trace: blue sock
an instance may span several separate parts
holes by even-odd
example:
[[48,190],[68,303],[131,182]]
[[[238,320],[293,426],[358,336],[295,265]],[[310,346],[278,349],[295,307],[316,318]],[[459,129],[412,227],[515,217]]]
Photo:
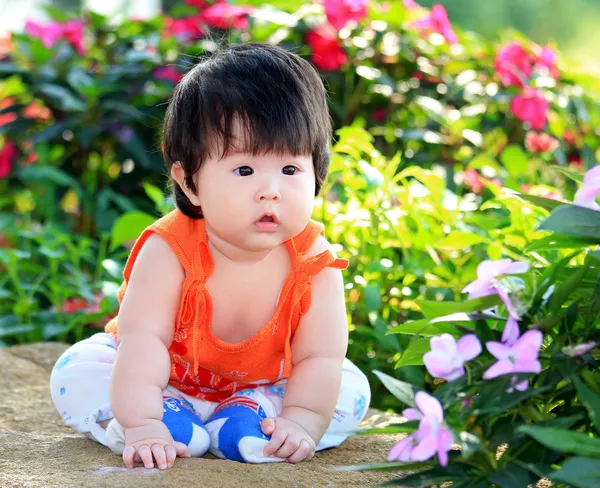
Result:
[[220,458],[243,462],[256,463],[285,461],[274,456],[265,457],[263,451],[271,437],[264,434],[260,426],[263,419],[267,418],[267,414],[261,405],[251,398],[244,396],[236,396],[222,402],[217,408],[211,418],[207,421],[206,426],[211,438],[210,452]]
[[165,398],[163,402],[163,422],[168,428],[174,440],[182,443],[188,446],[190,456],[195,457],[200,457],[206,453],[210,444],[210,438],[206,428],[191,406],[186,401],[175,398]]

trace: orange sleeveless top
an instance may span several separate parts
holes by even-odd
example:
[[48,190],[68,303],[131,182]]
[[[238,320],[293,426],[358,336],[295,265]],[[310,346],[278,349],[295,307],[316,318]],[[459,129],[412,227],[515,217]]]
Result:
[[[348,265],[348,260],[336,259],[328,250],[312,257],[304,257],[319,235],[323,234],[323,226],[313,221],[298,235],[285,242],[291,261],[291,269],[284,282],[274,314],[268,322],[252,337],[240,343],[227,343],[214,336],[211,330],[213,308],[211,298],[205,286],[214,269],[203,219],[191,219],[178,210],[174,210],[148,227],[136,241],[124,269],[124,280],[118,292],[119,304],[123,300],[134,263],[144,243],[152,233],[157,233],[167,242],[178,258],[187,275],[183,284],[181,301],[177,315],[173,342],[169,349],[171,362],[170,385],[185,393],[200,399],[211,401],[221,401],[240,390],[273,383],[290,375],[291,367],[291,342],[302,315],[309,310],[311,299],[311,277],[326,267],[345,269]],[[105,331],[117,335],[117,316],[106,325]]]

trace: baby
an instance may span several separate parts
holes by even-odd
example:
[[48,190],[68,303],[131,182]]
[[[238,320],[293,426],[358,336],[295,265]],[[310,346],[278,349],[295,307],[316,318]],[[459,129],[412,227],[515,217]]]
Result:
[[325,89],[316,70],[304,59],[273,45],[251,43],[230,47],[195,65],[175,88],[167,110],[163,130],[163,155],[173,183],[176,209],[147,228],[136,242],[127,261],[119,294],[120,311],[103,332],[72,346],[58,359],[51,376],[51,394],[56,407],[68,425],[121,455],[127,468],[138,462],[163,469],[171,467],[177,457],[201,456],[208,451],[221,458],[254,463],[280,461],[295,463],[311,459],[316,451],[340,445],[364,417],[371,397],[367,377],[347,359],[348,329],[341,270],[348,262],[337,258],[323,235],[323,226],[311,220],[313,206],[328,171],[331,128]]

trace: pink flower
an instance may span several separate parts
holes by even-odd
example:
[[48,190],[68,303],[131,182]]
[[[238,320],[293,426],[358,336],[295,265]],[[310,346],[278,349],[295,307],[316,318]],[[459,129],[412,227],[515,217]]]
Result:
[[504,85],[509,86],[513,85],[522,87],[527,79],[531,76],[533,68],[533,62],[530,55],[518,42],[513,41],[498,50],[495,62],[495,69],[501,80]]
[[597,343],[593,341],[588,342],[579,344],[574,346],[567,346],[562,349],[562,352],[571,357],[579,357],[593,349],[597,346]]
[[505,325],[501,339],[502,342],[508,345],[512,345],[515,344],[519,337],[520,333],[519,326],[517,321],[514,317],[510,316],[509,317]]
[[533,153],[553,152],[559,145],[559,141],[548,134],[544,133],[539,133],[532,131],[528,131],[526,135],[525,142],[525,146],[527,150]]
[[477,170],[470,168],[466,168],[463,176],[465,185],[469,187],[474,193],[478,194],[482,192],[485,187],[483,180],[477,171]]
[[431,351],[424,354],[423,359],[426,368],[431,375],[436,378],[440,378],[451,381],[464,375],[465,371],[464,366],[465,362],[474,358],[480,354],[482,349],[481,344],[478,339],[474,334],[469,334],[464,336],[457,341],[451,335],[446,333],[436,337],[432,337],[430,341]]
[[7,140],[4,145],[0,152],[0,179],[6,178],[10,173],[12,169],[14,161],[18,154],[17,148],[12,140]]
[[458,41],[457,37],[448,18],[445,8],[439,4],[434,4],[429,15],[414,22],[412,25],[420,31],[423,36],[423,34],[436,33],[441,34],[451,45]]
[[539,373],[541,370],[541,364],[538,359],[538,355],[542,344],[543,336],[539,330],[528,330],[511,345],[493,341],[486,342],[486,346],[488,350],[498,361],[484,372],[483,379],[492,379],[502,375],[520,373]]
[[508,295],[497,278],[502,275],[515,274],[519,274],[527,272],[529,268],[529,264],[525,262],[514,262],[510,259],[503,259],[501,260],[487,260],[483,261],[478,265],[477,272],[477,279],[463,288],[462,293],[469,293],[468,298],[471,299],[495,294],[499,295],[503,302],[507,308],[509,315],[517,320],[521,319],[515,311]]
[[201,15],[203,21],[207,24],[211,26],[223,29],[233,28],[238,29],[244,29],[249,26],[248,15],[252,13],[256,10],[256,7],[250,6],[243,6],[231,5],[227,3],[217,3],[204,10]]
[[[11,123],[17,119],[17,114],[14,112],[6,112],[0,114],[0,127],[5,125]],[[2,111],[14,105],[15,105],[15,100],[11,97],[7,97],[0,101],[0,111]]]
[[549,108],[549,103],[538,90],[528,86],[524,88],[523,94],[515,96],[512,101],[510,107],[511,112],[521,121],[529,123],[534,130],[541,130],[545,127],[547,120],[547,115]]
[[311,59],[314,65],[318,68],[325,71],[332,71],[340,68],[347,60],[346,54],[339,42],[337,33],[331,25],[327,24],[322,24],[306,33],[306,40],[312,51]]
[[420,390],[415,396],[415,403],[419,410],[411,408],[403,410],[403,415],[409,420],[420,420],[419,427],[416,433],[411,434],[403,439],[393,447],[388,456],[388,461],[397,460],[403,462],[412,461],[425,461],[437,453],[440,464],[445,467],[448,462],[448,451],[452,448],[453,438],[452,433],[443,424],[444,417],[442,406],[436,398]]
[[152,70],[152,75],[155,79],[171,81],[172,83],[177,84],[182,78],[183,74],[178,71],[174,68],[169,66],[162,66],[156,68]]
[[25,27],[26,33],[33,37],[39,38],[46,48],[51,48],[58,40],[63,39],[67,40],[76,51],[81,55],[85,54],[85,48],[83,44],[84,24],[82,20],[72,20],[63,24],[53,21],[46,25],[42,25],[32,21],[27,21]]
[[207,7],[207,3],[203,0],[185,0],[185,3],[188,5],[195,7],[200,10],[206,7]]
[[370,0],[324,0],[325,12],[328,20],[336,29],[340,30],[350,21],[360,22],[367,14],[366,6],[367,6]]
[[536,66],[535,66],[538,71],[543,72],[549,74],[552,78],[558,79],[560,75],[558,69],[556,65],[557,59],[557,54],[548,44],[542,48],[535,46],[534,51]]
[[600,211],[600,207],[596,201],[597,196],[600,192],[600,165],[597,165],[588,171],[584,176],[583,184],[577,192],[575,201],[572,203],[575,205],[588,208],[595,210]]
[[203,36],[204,32],[201,27],[201,15],[195,15],[183,18],[171,18],[169,17],[165,18],[164,36],[173,36],[177,39],[182,41],[193,40],[197,39]]

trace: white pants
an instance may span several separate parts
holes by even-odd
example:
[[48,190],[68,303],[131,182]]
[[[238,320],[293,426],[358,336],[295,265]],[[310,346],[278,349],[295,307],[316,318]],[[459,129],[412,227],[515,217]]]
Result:
[[[75,344],[63,353],[56,363],[51,373],[50,384],[51,393],[54,404],[64,421],[76,431],[114,450],[114,442],[108,443],[105,430],[98,423],[113,418],[109,394],[113,365],[116,358],[117,343],[112,334],[98,333],[93,336]],[[345,359],[343,367],[341,391],[333,418],[328,429],[318,445],[317,450],[338,446],[350,435],[364,417],[370,402],[370,388],[366,376],[349,360]],[[255,388],[263,402],[268,402],[268,405],[262,405],[265,411],[280,415],[282,408],[282,399],[287,380],[282,380],[272,385],[266,385]],[[163,392],[163,397],[174,397],[187,400],[193,407],[196,413],[203,422],[207,422],[219,403],[201,400],[183,393],[170,385]],[[243,390],[235,395],[244,394]]]

